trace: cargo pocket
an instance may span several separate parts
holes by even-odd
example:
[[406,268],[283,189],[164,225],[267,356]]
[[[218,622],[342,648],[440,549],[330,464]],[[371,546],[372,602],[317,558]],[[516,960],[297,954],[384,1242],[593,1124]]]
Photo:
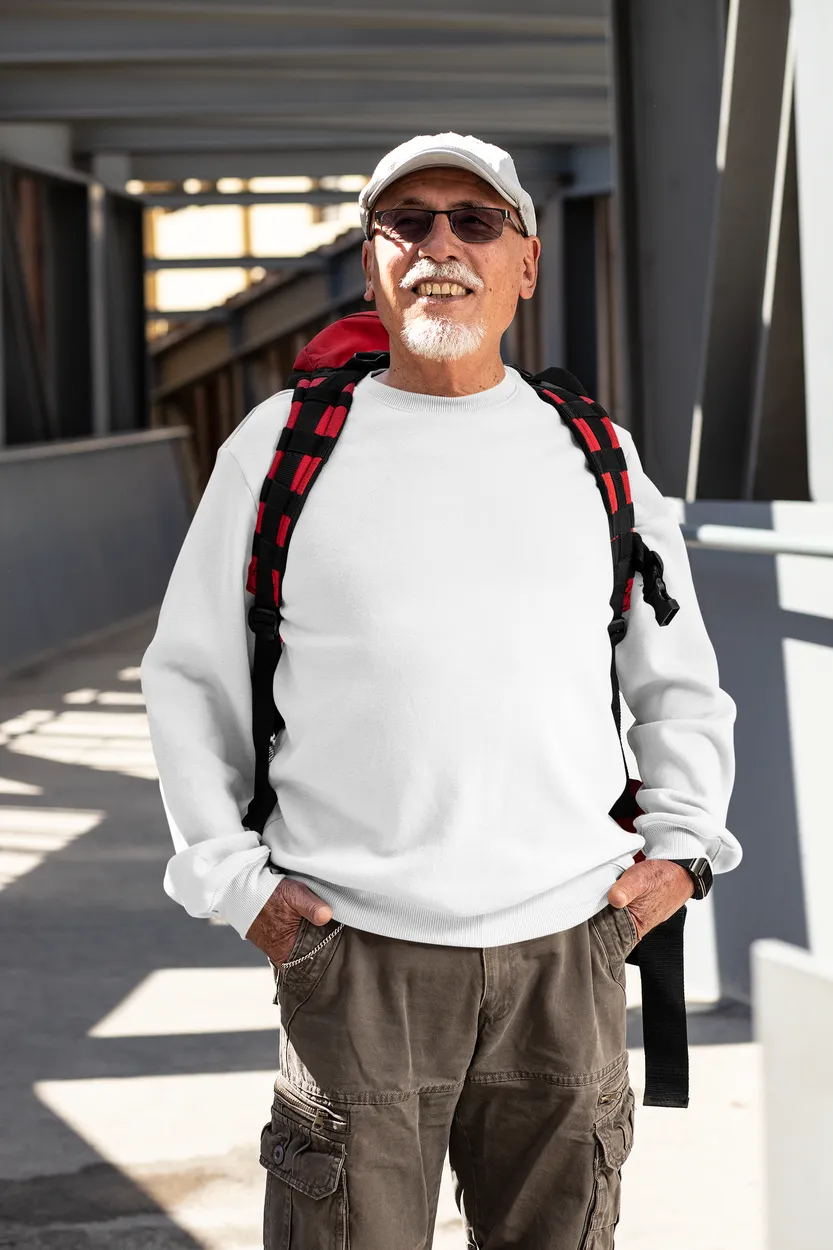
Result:
[[610,1113],[594,1124],[596,1147],[594,1163],[594,1185],[585,1227],[585,1236],[580,1245],[580,1250],[612,1250],[614,1230],[619,1221],[621,1189],[621,1168],[629,1155],[633,1144],[635,1095],[627,1080]]
[[276,1082],[271,1121],[262,1128],[259,1161],[267,1171],[263,1227],[264,1250],[349,1250],[348,1208],[346,1181],[346,1139],[349,1128],[349,1115],[329,1105],[325,1099],[318,1098],[291,1087],[280,1076]]

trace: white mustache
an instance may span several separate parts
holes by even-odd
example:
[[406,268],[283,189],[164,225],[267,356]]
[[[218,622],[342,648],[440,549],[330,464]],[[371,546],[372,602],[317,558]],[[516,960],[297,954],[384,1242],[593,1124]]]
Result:
[[451,261],[441,264],[425,259],[420,259],[409,271],[400,284],[401,289],[407,290],[422,282],[430,281],[453,282],[472,290],[480,290],[484,285],[483,281],[467,266],[457,261]]

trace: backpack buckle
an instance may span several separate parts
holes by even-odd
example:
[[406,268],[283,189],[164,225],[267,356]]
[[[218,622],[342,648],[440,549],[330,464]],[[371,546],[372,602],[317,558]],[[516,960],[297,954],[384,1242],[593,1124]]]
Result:
[[659,626],[664,626],[670,623],[679,610],[679,604],[669,594],[662,574],[664,570],[662,561],[657,553],[647,551],[648,558],[643,568],[643,597],[652,608]]
[[250,628],[255,635],[274,641],[278,634],[279,622],[278,613],[272,608],[253,605],[249,610],[247,619]]

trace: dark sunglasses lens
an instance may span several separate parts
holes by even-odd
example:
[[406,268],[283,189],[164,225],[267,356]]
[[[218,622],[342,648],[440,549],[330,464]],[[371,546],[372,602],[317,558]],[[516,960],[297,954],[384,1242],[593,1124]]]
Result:
[[414,208],[402,208],[398,209],[387,210],[379,214],[379,219],[384,233],[396,240],[409,243],[419,242],[429,234],[432,223],[432,215],[431,211]]
[[461,240],[474,243],[493,240],[499,237],[503,231],[504,219],[501,211],[497,209],[482,208],[470,209],[453,210],[451,217],[451,222],[454,231]]

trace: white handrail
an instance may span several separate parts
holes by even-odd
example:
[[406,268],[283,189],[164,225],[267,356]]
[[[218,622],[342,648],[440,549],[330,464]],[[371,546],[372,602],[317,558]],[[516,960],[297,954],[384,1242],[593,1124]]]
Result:
[[794,554],[833,557],[833,536],[821,535],[792,535],[769,530],[707,524],[696,526],[681,524],[681,530],[687,546],[692,547],[739,551],[762,554]]
[[182,425],[129,431],[100,436],[85,436],[69,440],[46,440],[37,443],[0,448],[0,468],[3,464],[52,459],[64,455],[87,454],[118,450],[131,446],[146,445],[156,442],[174,441],[192,438],[192,432],[190,426]]

